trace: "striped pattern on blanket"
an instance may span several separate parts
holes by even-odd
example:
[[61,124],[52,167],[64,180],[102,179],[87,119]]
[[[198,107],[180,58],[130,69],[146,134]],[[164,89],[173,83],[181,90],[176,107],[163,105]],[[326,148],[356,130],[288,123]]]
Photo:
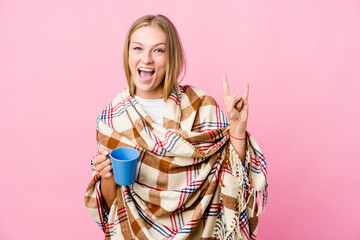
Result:
[[176,85],[165,104],[163,114],[164,126],[157,125],[144,111],[140,105],[129,93],[128,89],[123,90],[103,111],[97,118],[97,145],[112,149],[119,147],[133,147],[141,152],[135,182],[132,186],[118,186],[117,195],[110,209],[107,209],[102,199],[100,188],[101,178],[93,168],[92,178],[85,194],[85,203],[91,215],[106,234],[104,239],[256,239],[258,224],[258,216],[263,210],[268,198],[267,192],[266,169],[265,159],[258,145],[248,132],[245,165],[242,164],[229,140],[229,122],[212,97],[199,89],[188,86]]

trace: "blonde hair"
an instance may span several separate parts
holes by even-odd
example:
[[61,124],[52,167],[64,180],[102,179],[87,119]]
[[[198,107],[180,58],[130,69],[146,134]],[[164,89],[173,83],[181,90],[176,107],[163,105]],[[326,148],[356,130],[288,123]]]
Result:
[[124,49],[123,54],[123,64],[131,96],[134,96],[135,92],[135,85],[132,78],[131,73],[129,66],[129,49],[131,37],[134,32],[138,29],[142,27],[147,26],[158,27],[163,30],[166,36],[166,70],[164,80],[164,86],[163,99],[166,100],[170,94],[174,86],[177,82],[177,80],[183,70],[184,70],[184,77],[186,70],[185,54],[177,31],[174,25],[169,19],[162,15],[146,15],[136,20],[130,27],[126,37]]

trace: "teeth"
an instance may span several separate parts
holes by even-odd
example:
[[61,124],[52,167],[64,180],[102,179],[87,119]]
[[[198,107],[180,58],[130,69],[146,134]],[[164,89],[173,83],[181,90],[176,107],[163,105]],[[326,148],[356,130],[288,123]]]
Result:
[[143,71],[152,72],[153,70],[145,68],[139,68],[140,71]]

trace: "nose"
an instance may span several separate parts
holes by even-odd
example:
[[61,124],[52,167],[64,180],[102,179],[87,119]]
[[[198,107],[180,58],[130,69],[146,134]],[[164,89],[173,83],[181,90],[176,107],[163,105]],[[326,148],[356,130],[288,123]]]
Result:
[[143,53],[141,61],[145,64],[149,64],[153,63],[153,60],[151,51],[144,51],[144,53]]

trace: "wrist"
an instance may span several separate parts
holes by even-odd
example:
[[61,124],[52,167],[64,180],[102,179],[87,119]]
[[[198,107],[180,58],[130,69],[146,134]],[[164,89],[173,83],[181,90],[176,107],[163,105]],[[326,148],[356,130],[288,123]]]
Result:
[[246,140],[247,137],[245,133],[245,136],[238,137],[234,136],[229,132],[229,135],[231,139],[233,139],[237,140],[242,141]]
[[230,124],[229,133],[233,136],[238,138],[242,138],[246,136],[246,125],[244,124]]

